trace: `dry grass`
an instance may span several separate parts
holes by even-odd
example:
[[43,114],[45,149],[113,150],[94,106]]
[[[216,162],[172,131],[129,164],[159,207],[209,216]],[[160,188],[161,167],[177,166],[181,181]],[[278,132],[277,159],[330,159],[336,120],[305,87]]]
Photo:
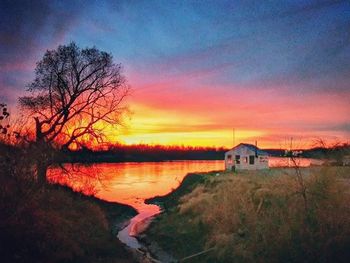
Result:
[[301,169],[306,189],[306,209],[299,184],[293,169],[274,169],[266,171],[247,171],[234,175],[227,173],[211,178],[209,183],[199,186],[191,193],[183,197],[179,207],[180,215],[194,217],[194,223],[202,223],[209,228],[209,233],[206,243],[206,247],[215,247],[215,257],[223,262],[288,262],[346,262],[350,257],[349,253],[350,243],[350,194],[348,188],[349,173],[350,169],[342,167],[321,167]]

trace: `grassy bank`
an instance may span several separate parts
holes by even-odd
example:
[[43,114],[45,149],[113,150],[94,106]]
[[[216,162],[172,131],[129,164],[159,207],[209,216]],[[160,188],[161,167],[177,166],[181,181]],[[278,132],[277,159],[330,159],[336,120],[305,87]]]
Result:
[[234,175],[230,173],[220,173],[196,174],[187,176],[181,186],[172,193],[164,197],[158,197],[147,201],[162,204],[165,210],[151,225],[147,232],[148,239],[156,241],[162,248],[179,259],[204,251],[210,250],[203,254],[191,258],[184,262],[348,262],[350,258],[350,194],[349,190],[350,180],[350,167],[316,167],[301,169],[302,181],[298,180],[295,169],[273,169],[265,171],[245,171]]
[[197,185],[205,183],[211,175],[209,173],[207,174],[197,174],[191,173],[186,176],[181,183],[178,188],[168,194],[164,196],[158,196],[148,199],[145,200],[145,203],[152,204],[158,204],[167,211],[170,209],[175,208],[178,203],[180,198],[186,194],[190,193]]
[[116,225],[136,214],[134,209],[128,206],[109,202],[75,192],[66,187],[55,185],[48,185],[40,187],[34,181],[21,177],[0,171],[0,258],[2,262],[105,262],[126,263],[133,262],[131,255],[112,233],[116,231]]

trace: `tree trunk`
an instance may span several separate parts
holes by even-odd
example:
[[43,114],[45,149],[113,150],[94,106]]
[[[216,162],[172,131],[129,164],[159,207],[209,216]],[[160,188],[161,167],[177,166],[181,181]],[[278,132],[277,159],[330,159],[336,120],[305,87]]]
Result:
[[47,175],[47,169],[48,167],[44,160],[37,160],[37,165],[36,163],[37,169],[37,179],[39,184],[46,184],[47,180],[46,173]]
[[41,129],[42,125],[37,117],[34,118],[35,121],[36,127],[36,155],[37,161],[36,159],[37,179],[39,184],[45,184],[47,181],[46,175],[48,166],[47,163],[47,157],[46,153],[47,149],[43,136]]

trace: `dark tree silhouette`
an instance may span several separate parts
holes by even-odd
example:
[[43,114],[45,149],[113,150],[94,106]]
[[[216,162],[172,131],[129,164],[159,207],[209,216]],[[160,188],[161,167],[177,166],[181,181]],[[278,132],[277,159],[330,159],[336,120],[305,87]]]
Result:
[[6,104],[0,103],[0,134],[3,135],[7,135],[8,133],[8,128],[11,126],[4,124],[4,120],[8,118],[10,114],[9,113],[7,110]]
[[83,138],[100,142],[104,136],[104,128],[108,125],[119,125],[125,109],[124,102],[129,90],[124,77],[121,72],[121,64],[114,64],[111,54],[92,48],[80,49],[74,42],[67,45],[60,46],[55,50],[48,50],[42,59],[37,63],[35,71],[35,79],[27,86],[31,96],[24,96],[19,99],[20,105],[33,117],[35,125],[35,146],[37,150],[37,176],[40,181],[46,181],[46,171],[50,161],[48,150],[53,147],[61,149],[67,149],[74,146],[79,148],[79,141]]

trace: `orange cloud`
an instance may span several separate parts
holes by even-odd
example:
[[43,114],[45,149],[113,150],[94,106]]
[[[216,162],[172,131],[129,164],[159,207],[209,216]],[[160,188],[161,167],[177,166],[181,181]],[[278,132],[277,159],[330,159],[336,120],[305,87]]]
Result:
[[115,133],[115,139],[127,144],[140,143],[215,146],[232,146],[232,128],[236,129],[236,142],[253,142],[258,139],[260,145],[266,147],[279,147],[292,137],[297,138],[308,146],[313,138],[337,139],[345,142],[349,137],[349,131],[336,128],[349,122],[349,113],[348,98],[350,94],[346,91],[334,94],[330,92],[311,93],[291,87],[285,88],[267,87],[222,86],[212,87],[196,85],[192,85],[191,78],[182,77],[177,80],[171,79],[164,81],[149,81],[145,84],[134,87],[134,92],[130,102],[131,108],[134,113],[127,126]]

